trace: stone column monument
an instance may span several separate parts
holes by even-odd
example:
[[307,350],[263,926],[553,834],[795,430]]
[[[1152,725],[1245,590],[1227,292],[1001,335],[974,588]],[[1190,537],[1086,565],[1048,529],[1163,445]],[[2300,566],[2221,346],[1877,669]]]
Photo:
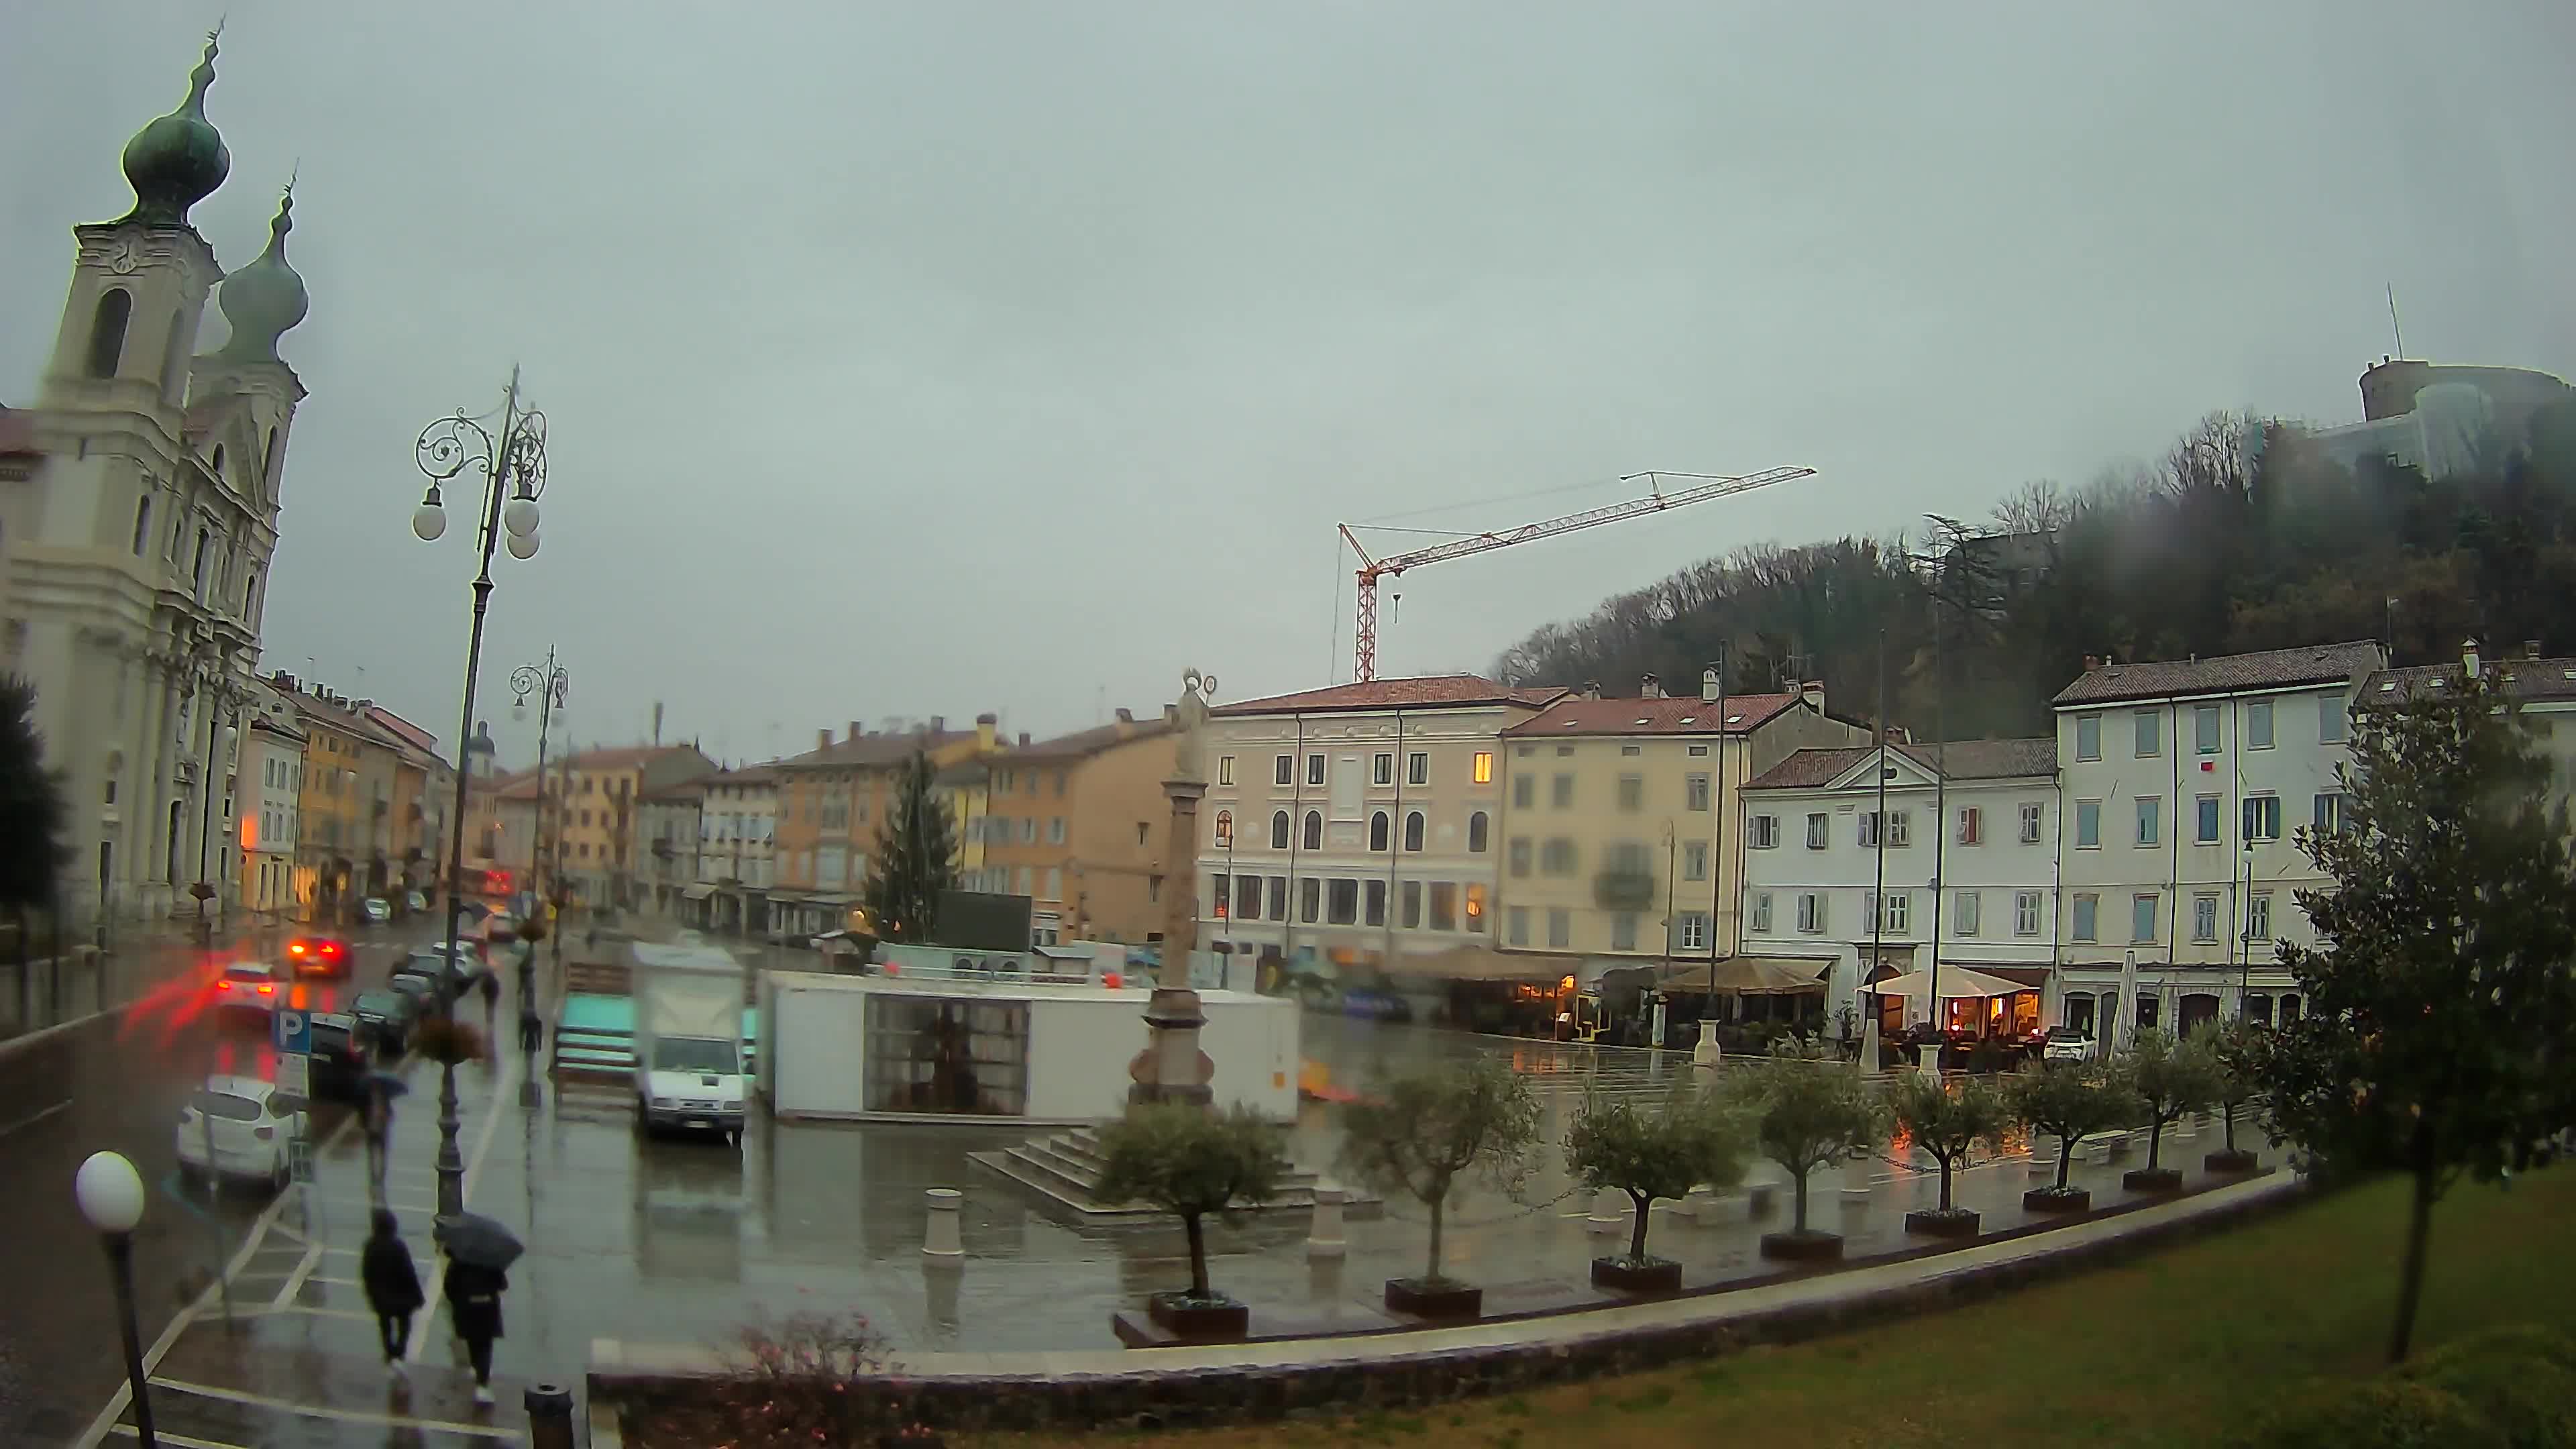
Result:
[[1176,707],[1175,767],[1163,787],[1171,806],[1169,842],[1164,863],[1164,921],[1161,967],[1144,1015],[1149,1031],[1147,1046],[1131,1061],[1131,1103],[1182,1103],[1204,1107],[1212,1103],[1213,1062],[1199,1047],[1199,1031],[1205,1022],[1198,996],[1190,987],[1190,961],[1196,938],[1197,808],[1207,789],[1204,766],[1207,700],[1217,686],[1215,677],[1190,668],[1184,674],[1184,692]]

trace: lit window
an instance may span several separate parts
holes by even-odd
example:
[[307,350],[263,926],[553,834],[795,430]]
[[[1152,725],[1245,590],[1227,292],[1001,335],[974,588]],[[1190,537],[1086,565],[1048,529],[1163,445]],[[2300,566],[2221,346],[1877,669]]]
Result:
[[1473,757],[1472,783],[1482,785],[1491,783],[1493,778],[1493,754],[1488,751],[1477,751]]

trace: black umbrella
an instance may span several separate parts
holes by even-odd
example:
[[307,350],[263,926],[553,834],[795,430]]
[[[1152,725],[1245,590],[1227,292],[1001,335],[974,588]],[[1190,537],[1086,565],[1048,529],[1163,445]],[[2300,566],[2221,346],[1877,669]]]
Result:
[[467,1213],[437,1231],[439,1244],[450,1259],[496,1270],[504,1270],[524,1252],[524,1246],[508,1228],[488,1216]]

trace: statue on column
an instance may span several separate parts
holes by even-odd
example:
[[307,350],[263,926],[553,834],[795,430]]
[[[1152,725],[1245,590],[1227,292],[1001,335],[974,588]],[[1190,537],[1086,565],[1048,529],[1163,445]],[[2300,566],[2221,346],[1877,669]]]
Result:
[[1207,720],[1209,716],[1207,700],[1217,686],[1216,676],[1191,668],[1184,673],[1184,692],[1175,709],[1177,733],[1174,780],[1205,784],[1204,758]]

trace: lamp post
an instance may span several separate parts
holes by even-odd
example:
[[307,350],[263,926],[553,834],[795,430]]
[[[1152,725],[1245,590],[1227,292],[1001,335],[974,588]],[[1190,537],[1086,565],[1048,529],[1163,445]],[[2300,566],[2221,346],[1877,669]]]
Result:
[[151,1412],[134,1301],[131,1264],[131,1235],[141,1220],[145,1204],[144,1187],[133,1164],[118,1152],[100,1151],[87,1158],[76,1172],[75,1193],[81,1214],[100,1235],[110,1263],[135,1420],[136,1437],[143,1449],[154,1449],[158,1442]]
[[[438,540],[446,529],[440,485],[474,469],[482,473],[485,491],[478,517],[479,568],[471,586],[472,610],[460,715],[455,812],[460,821],[466,812],[471,760],[469,751],[484,625],[493,582],[491,569],[494,550],[505,538],[510,556],[526,561],[538,552],[539,500],[545,485],[546,422],[543,413],[519,406],[519,374],[514,366],[501,414],[498,437],[462,412],[429,424],[416,441],[416,465],[430,481],[412,519],[414,534],[426,543]],[[443,1222],[463,1213],[463,1159],[458,1140],[460,1126],[455,1066],[443,1063],[440,1097],[437,1212]],[[452,965],[458,953],[461,919],[462,831],[452,835],[446,885],[448,898],[446,944],[450,978],[439,994],[440,1010],[453,1021],[456,990]]]
[[[543,785],[551,712],[564,704],[569,676],[557,661],[555,649],[550,647],[543,665],[523,665],[513,671],[509,679],[515,696],[514,716],[523,717],[529,695],[538,695],[540,719],[536,774],[539,783],[531,853],[532,868],[541,859],[546,799]],[[518,1003],[522,1017],[533,1011],[536,1002],[533,981],[534,949],[531,945],[518,975]],[[542,876],[536,884],[542,892]]]

